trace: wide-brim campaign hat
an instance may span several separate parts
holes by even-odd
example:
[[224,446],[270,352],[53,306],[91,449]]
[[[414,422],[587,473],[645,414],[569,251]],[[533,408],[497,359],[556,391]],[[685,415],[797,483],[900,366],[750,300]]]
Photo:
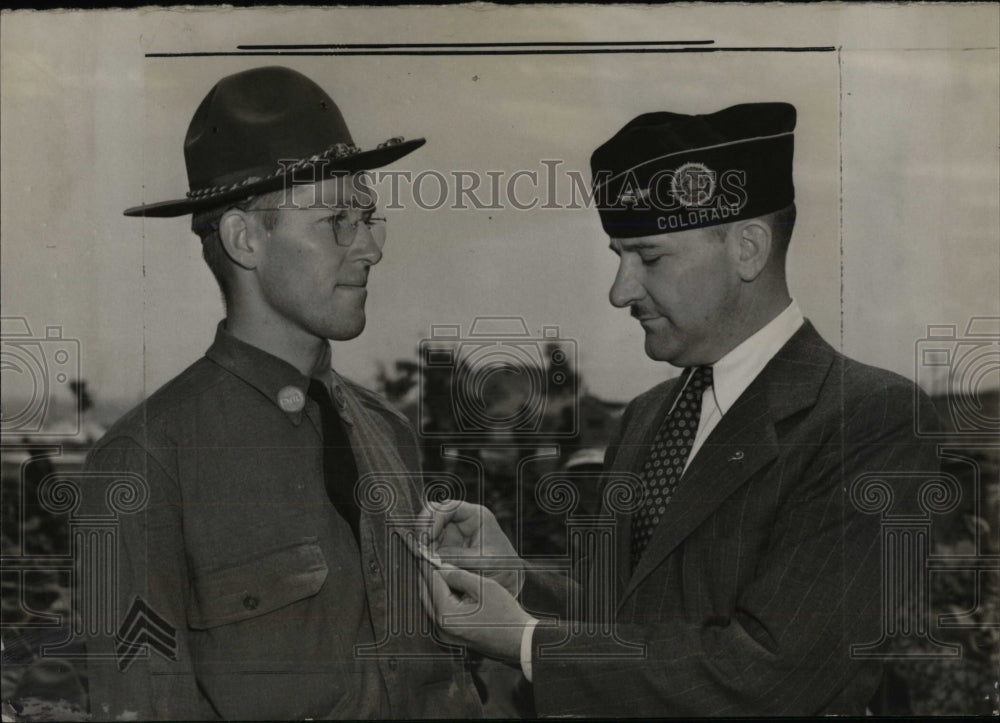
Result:
[[225,77],[212,88],[197,109],[187,131],[184,147],[189,189],[184,198],[131,207],[123,213],[128,216],[171,217],[198,212],[282,188],[291,183],[311,183],[340,175],[383,167],[424,145],[423,137],[407,141],[400,137],[392,138],[367,151],[356,146],[338,107],[326,92],[305,75],[286,67],[272,66],[248,70]]

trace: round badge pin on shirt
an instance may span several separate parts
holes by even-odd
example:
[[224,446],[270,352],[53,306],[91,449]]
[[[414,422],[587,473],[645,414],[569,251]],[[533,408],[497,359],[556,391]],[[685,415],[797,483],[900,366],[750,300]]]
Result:
[[301,411],[305,405],[305,396],[302,390],[294,386],[285,386],[278,393],[278,405],[286,412],[292,413]]

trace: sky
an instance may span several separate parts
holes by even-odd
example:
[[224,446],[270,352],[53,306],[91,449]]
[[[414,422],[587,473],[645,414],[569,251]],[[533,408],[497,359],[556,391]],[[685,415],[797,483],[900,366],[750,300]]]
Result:
[[[998,198],[1000,79],[997,6],[844,6],[830,3],[779,7],[493,7],[199,10],[6,13],[0,18],[0,299],[4,317],[23,317],[35,339],[57,326],[96,397],[130,402],[150,393],[202,355],[224,311],[188,219],[126,219],[125,207],[181,197],[188,191],[181,144],[192,113],[213,84],[229,73],[264,64],[285,64],[313,78],[335,99],[360,147],[368,148],[392,136],[427,137],[427,145],[391,167],[398,170],[513,174],[520,170],[544,172],[543,159],[589,178],[589,154],[635,115],[655,110],[702,114],[743,102],[782,100],[797,106],[794,180],[799,217],[788,259],[791,293],[826,340],[850,356],[935,386],[946,372],[921,366],[928,325],[954,326],[952,345],[961,342],[971,317],[1000,317],[1000,218]],[[640,325],[607,301],[617,263],[593,209],[421,209],[410,200],[389,212],[385,256],[369,278],[368,327],[358,339],[333,345],[338,371],[370,386],[379,363],[411,358],[435,325],[459,325],[465,335],[478,315],[522,318],[532,339],[553,325],[575,350],[587,389],[607,399],[626,400],[677,371],[645,357]],[[711,39],[719,47],[833,46],[832,52],[379,57],[145,57],[146,53],[231,51],[243,43],[562,42]],[[980,382],[997,386],[997,364]]]

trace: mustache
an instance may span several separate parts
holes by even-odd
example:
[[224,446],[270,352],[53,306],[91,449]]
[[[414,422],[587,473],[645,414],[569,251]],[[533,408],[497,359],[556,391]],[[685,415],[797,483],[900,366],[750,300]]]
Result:
[[338,281],[340,285],[349,286],[355,286],[366,287],[368,280],[368,274],[367,271],[364,275],[355,278]]
[[652,311],[644,308],[637,305],[631,305],[630,308],[630,314],[633,318],[638,319],[647,318],[655,315]]

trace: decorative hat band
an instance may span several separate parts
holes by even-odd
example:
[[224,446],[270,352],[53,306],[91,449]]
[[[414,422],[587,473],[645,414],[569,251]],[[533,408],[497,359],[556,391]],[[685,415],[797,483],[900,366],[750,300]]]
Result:
[[[289,175],[307,166],[322,164],[323,161],[345,159],[359,154],[363,151],[356,145],[352,143],[335,143],[321,153],[299,160],[292,164],[281,165],[270,175],[272,178]],[[261,183],[266,177],[251,175],[238,182],[227,185],[220,185],[188,191],[186,195],[189,199],[195,200],[233,192],[243,187],[255,185]],[[404,142],[404,138],[399,135],[377,145],[376,150],[395,146]]]

